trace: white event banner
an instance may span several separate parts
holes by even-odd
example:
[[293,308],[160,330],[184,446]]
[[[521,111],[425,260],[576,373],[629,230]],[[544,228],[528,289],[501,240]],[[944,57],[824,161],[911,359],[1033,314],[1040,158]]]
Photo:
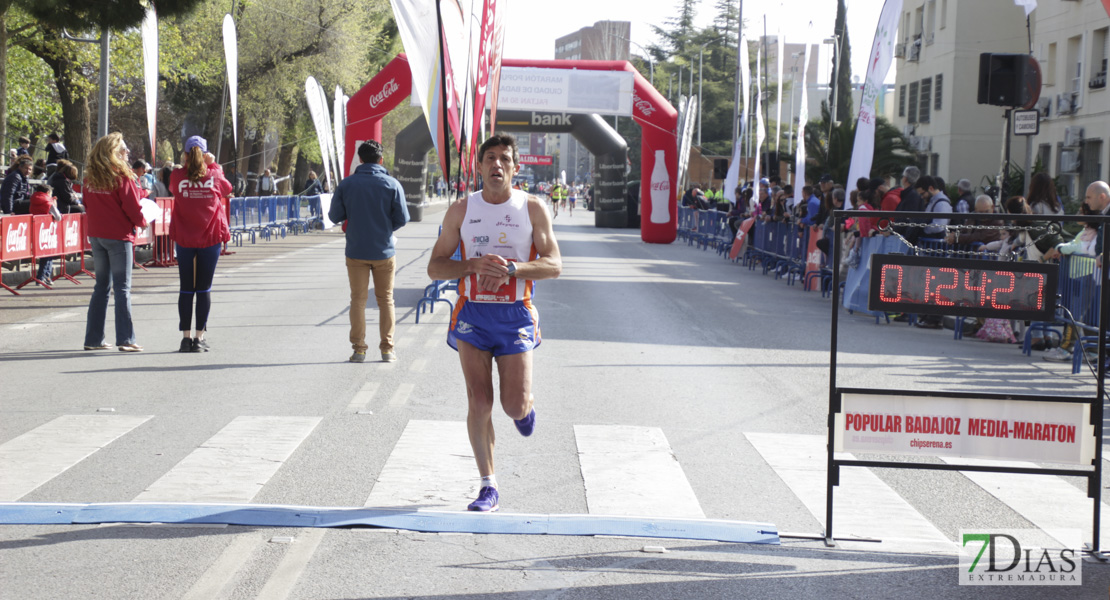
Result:
[[1082,402],[1051,402],[972,398],[854,394],[844,393],[842,397],[842,410],[835,415],[834,450],[838,452],[875,453],[920,456],[940,456],[1085,465],[1090,465],[1095,455],[1094,427],[1090,422],[1090,405]]
[[[520,110],[577,113],[595,113],[603,115],[632,116],[634,77],[630,71],[602,71],[521,67],[502,67],[498,97],[498,110]],[[487,98],[487,109],[492,98]]]

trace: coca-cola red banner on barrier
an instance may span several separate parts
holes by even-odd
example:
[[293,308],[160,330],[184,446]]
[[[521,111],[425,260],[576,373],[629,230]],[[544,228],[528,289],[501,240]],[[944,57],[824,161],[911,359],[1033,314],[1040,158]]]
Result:
[[[157,236],[169,236],[169,226],[172,214],[173,198],[156,198],[157,205],[162,209],[160,219],[154,222],[153,234]],[[150,243],[149,239],[144,243]]]
[[138,246],[148,245],[152,243],[153,237],[152,231],[154,227],[149,225],[147,227],[137,230],[135,236],[135,241],[133,245],[137,247]]
[[36,258],[45,258],[63,255],[59,223],[49,215],[34,215],[31,226],[33,251]]
[[32,215],[22,215],[20,216],[5,216],[0,221],[0,261],[10,261],[31,258],[33,254],[31,238]]
[[84,248],[82,222],[83,218],[83,214],[65,214],[60,224],[62,243],[62,252],[67,255],[81,252]]

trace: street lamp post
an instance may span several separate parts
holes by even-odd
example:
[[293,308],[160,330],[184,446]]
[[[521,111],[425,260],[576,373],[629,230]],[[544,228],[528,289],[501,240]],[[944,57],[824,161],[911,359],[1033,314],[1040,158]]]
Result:
[[839,76],[840,46],[840,36],[834,33],[833,37],[824,39],[824,43],[833,45],[834,51],[832,86],[831,85],[832,94],[831,111],[829,121],[829,133],[826,145],[826,162],[829,162],[829,155],[831,151],[832,139],[833,125],[837,120],[836,116],[837,110],[837,88]]
[[[791,68],[791,90],[789,123],[790,127],[788,131],[789,139],[789,148],[788,153],[792,158],[795,152],[794,141],[797,134],[794,122],[794,96],[795,88],[799,83],[796,77],[797,69],[797,62],[803,53],[793,53],[792,56],[794,62]],[[800,83],[804,86],[806,83],[803,79]],[[794,184],[792,178],[790,183]]]
[[654,87],[654,64],[651,58],[650,54],[644,47],[630,39],[623,38],[639,48],[644,52],[644,58],[648,61],[649,65],[650,78],[650,82]]
[[108,132],[108,125],[109,65],[110,30],[106,26],[102,28],[100,37],[95,39],[79,38],[72,36],[63,28],[62,37],[71,41],[100,44],[100,67],[98,109],[97,139],[106,136]]

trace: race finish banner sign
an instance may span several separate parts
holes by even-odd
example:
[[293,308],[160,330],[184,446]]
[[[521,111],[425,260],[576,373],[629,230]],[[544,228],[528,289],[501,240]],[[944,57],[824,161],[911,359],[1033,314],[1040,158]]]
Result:
[[522,154],[520,156],[520,165],[553,165],[553,155],[544,155]]
[[502,67],[498,99],[498,110],[521,110],[550,112],[593,113],[605,115],[632,116],[634,77],[630,71],[603,71],[517,67]]
[[1095,432],[1090,420],[1090,405],[1082,402],[1044,402],[978,398],[844,393],[841,397],[841,411],[836,414],[834,445],[836,452],[895,454],[923,457],[957,457],[1088,465],[1095,456]]
[[1007,262],[914,256],[898,254],[876,254],[871,257],[870,283],[868,305],[869,311],[894,312],[1041,321],[1052,321],[1055,315],[1059,265],[1054,263]]

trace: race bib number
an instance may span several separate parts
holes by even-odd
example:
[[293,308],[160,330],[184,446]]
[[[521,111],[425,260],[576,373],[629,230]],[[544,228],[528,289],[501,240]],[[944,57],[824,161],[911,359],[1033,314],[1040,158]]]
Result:
[[518,300],[517,293],[518,286],[516,277],[510,277],[507,283],[501,286],[495,291],[479,289],[477,275],[473,274],[469,276],[470,281],[472,293],[471,298],[473,302],[490,303],[513,303]]

